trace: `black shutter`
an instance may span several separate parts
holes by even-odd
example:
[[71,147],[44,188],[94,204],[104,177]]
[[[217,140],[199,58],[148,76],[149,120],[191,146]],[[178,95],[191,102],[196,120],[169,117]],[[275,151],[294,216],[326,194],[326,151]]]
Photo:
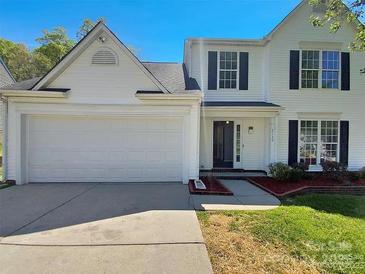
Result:
[[350,90],[350,54],[347,52],[341,52],[341,90]]
[[348,150],[349,152],[349,121],[340,121],[340,162],[346,165],[348,165],[348,161],[349,155]]
[[208,54],[208,90],[216,90],[217,88],[217,52],[215,51],[209,51]]
[[289,85],[289,89],[294,90],[292,89],[296,90],[299,89],[299,69],[300,51],[298,50],[291,50],[290,53],[290,60]]
[[239,90],[248,90],[248,81],[249,63],[249,56],[248,52],[240,52],[239,59]]
[[298,162],[298,120],[289,120],[289,127],[288,146],[288,164],[291,165],[292,165]]

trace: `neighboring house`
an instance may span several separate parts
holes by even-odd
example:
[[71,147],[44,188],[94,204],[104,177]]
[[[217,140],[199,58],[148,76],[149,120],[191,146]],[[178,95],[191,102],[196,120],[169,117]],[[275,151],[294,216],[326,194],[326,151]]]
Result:
[[[15,83],[15,79],[13,77],[11,73],[4,62],[0,56],[0,88],[10,85]],[[3,135],[3,105],[1,101],[0,103],[0,143],[2,143]]]
[[98,24],[45,77],[15,84],[0,93],[8,99],[5,177],[20,184],[31,182],[100,182],[181,181],[185,183],[199,176],[199,169],[232,168],[252,170],[266,170],[270,163],[279,161],[288,163],[307,162],[312,170],[320,170],[321,160],[335,160],[348,164],[352,170],[365,166],[364,122],[365,112],[365,75],[360,73],[365,63],[365,53],[349,52],[347,47],[354,34],[354,26],[346,25],[335,34],[331,34],[325,29],[315,29],[307,22],[313,8],[303,2],[270,33],[261,40],[225,39],[186,39],[183,64],[140,62],[102,22]]

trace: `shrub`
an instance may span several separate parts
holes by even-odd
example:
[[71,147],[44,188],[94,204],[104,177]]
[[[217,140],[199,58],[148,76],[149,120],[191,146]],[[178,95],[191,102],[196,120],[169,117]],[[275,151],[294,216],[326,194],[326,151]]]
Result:
[[283,163],[278,162],[280,163],[276,163],[269,165],[270,173],[275,180],[285,182],[296,182],[300,180],[305,177],[306,172],[304,171],[303,167],[295,167],[293,168]]
[[343,182],[346,178],[348,174],[347,173],[347,166],[341,163],[333,161],[325,161],[321,163],[321,164],[323,171],[323,175],[327,177],[336,181]]
[[359,172],[360,176],[361,179],[365,179],[365,167],[364,167],[362,168],[361,168]]
[[296,182],[300,180],[305,177],[306,172],[300,168],[296,167],[290,170],[290,181],[292,182]]
[[291,168],[287,165],[279,162],[277,163],[270,164],[269,169],[269,171],[272,176],[275,180],[282,181],[288,181],[290,180],[291,172]]
[[309,164],[308,163],[304,163],[300,162],[301,163],[296,163],[291,166],[294,168],[296,168],[302,170],[304,172],[308,171],[309,167]]

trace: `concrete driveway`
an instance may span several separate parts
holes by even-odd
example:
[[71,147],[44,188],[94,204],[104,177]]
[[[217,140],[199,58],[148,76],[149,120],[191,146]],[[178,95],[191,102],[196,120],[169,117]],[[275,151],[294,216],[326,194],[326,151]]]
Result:
[[0,265],[2,273],[213,273],[200,228],[186,185],[169,183],[151,184],[113,184],[105,183],[81,184],[36,184],[12,187],[0,191]]

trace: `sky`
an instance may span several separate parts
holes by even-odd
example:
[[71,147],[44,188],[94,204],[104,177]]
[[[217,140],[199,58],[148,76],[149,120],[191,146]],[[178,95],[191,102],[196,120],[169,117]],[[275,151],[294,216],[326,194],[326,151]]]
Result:
[[95,20],[101,17],[105,19],[107,26],[127,45],[137,50],[138,57],[143,61],[182,62],[184,39],[193,37],[220,38],[261,38],[269,32],[301,1],[297,0],[179,0],[41,0],[0,0],[0,37],[16,42],[25,44],[30,48],[36,47],[35,38],[40,37],[44,29],[50,30],[55,27],[62,26],[66,29],[71,38],[75,38],[76,33],[84,18]]

